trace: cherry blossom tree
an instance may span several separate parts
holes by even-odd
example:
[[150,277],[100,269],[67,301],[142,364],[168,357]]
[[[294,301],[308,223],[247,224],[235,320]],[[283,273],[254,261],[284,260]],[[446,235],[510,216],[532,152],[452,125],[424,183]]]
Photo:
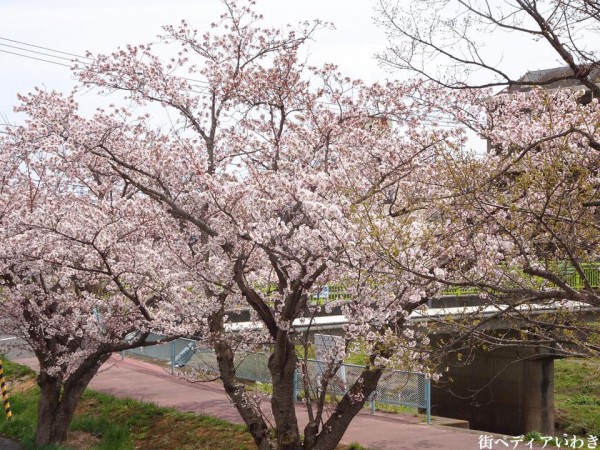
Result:
[[[407,323],[410,314],[448,286],[476,286],[483,300],[507,307],[502,312],[528,322],[536,339],[563,352],[576,338],[597,347],[570,319],[552,323],[527,314],[523,307],[568,299],[580,306],[598,306],[592,282],[577,291],[564,282],[557,261],[587,279],[583,262],[596,260],[597,154],[597,102],[582,106],[571,93],[542,93],[492,98],[473,91],[448,92],[419,81],[370,85],[342,76],[334,65],[312,68],[302,58],[302,48],[324,24],[316,21],[283,30],[262,28],[251,3],[225,2],[226,11],[209,33],[200,33],[186,22],[165,29],[160,43],[178,48],[172,60],[158,58],[154,45],[129,46],[110,55],[95,55],[91,64],[75,69],[83,85],[99,87],[104,94],[119,92],[142,109],[156,103],[174,114],[169,129],[153,129],[150,119],[113,106],[88,120],[80,115],[73,98],[40,91],[21,99],[29,121],[2,140],[2,242],[0,246],[7,324],[30,343],[40,361],[42,393],[37,443],[62,441],[82,390],[111,352],[143,344],[150,329],[171,336],[196,335],[215,350],[223,386],[260,449],[334,449],[387,367],[427,369],[426,338]],[[339,307],[348,319],[343,342],[329,352],[327,366],[317,388],[304,383],[308,424],[301,432],[293,397],[295,371],[308,375],[306,361],[310,348],[306,328],[322,309]],[[254,350],[270,344],[269,371],[274,382],[270,413],[261,410],[261,405],[236,378],[235,354]],[[360,351],[368,356],[363,372],[330,410],[327,405],[327,388],[347,354]],[[493,150],[484,158],[467,155],[463,130],[446,126],[446,117],[487,137]],[[240,330],[229,320],[231,310],[250,309],[255,327]],[[314,298],[329,283],[342,285],[347,295],[323,302]],[[467,328],[470,334],[481,334],[481,324]]]
[[[147,344],[146,339],[151,331],[161,331],[170,336],[181,335],[183,328],[172,318],[179,318],[189,293],[162,256],[162,244],[173,237],[166,230],[174,226],[155,211],[156,205],[137,195],[136,191],[108,172],[101,159],[88,157],[87,145],[100,145],[107,140],[106,131],[117,124],[84,119],[76,115],[77,105],[72,97],[38,91],[21,99],[22,105],[16,109],[28,115],[27,123],[8,131],[0,143],[0,159],[2,179],[0,195],[0,270],[2,310],[0,325],[4,333],[11,333],[23,340],[38,360],[40,395],[35,445],[43,445],[65,441],[77,405],[86,387],[111,353]],[[178,311],[172,309],[171,299],[177,299]],[[119,140],[114,130],[109,139]]]
[[[91,64],[76,69],[84,86],[98,86],[105,93],[117,91],[142,107],[155,103],[178,114],[170,129],[150,133],[147,121],[128,119],[117,128],[107,120],[96,118],[94,127],[105,125],[103,138],[93,142],[83,130],[72,138],[111,175],[155,204],[172,224],[173,239],[163,251],[185,285],[199,300],[197,309],[198,327],[194,332],[215,349],[222,382],[259,448],[335,448],[351,421],[375,388],[384,368],[408,364],[423,369],[424,359],[416,344],[420,338],[407,328],[407,316],[437,291],[441,284],[414,276],[414,272],[436,271],[443,255],[436,243],[435,222],[425,206],[429,190],[435,189],[432,161],[440,150],[461,137],[461,131],[441,129],[424,120],[431,110],[409,97],[420,83],[370,85],[342,76],[335,66],[309,67],[300,57],[302,47],[324,23],[313,22],[282,30],[261,28],[251,3],[225,2],[226,12],[211,32],[202,34],[183,21],[178,27],[165,27],[162,42],[180,47],[176,56],[167,62],[155,55],[153,45],[129,46],[110,55],[95,55]],[[322,307],[340,307],[348,319],[344,341],[329,356],[328,366],[317,390],[305,389],[308,424],[300,433],[293,396],[295,370],[306,371],[306,351],[297,351],[298,344],[309,340],[298,328],[299,319],[308,325]],[[274,384],[271,404],[272,424],[242,383],[235,379],[234,354],[268,343],[272,348],[268,366]],[[357,349],[355,344],[360,342],[368,360],[362,373],[330,412],[326,407],[327,386],[346,355]],[[398,255],[413,271],[390,270],[372,250],[373,241],[394,216],[388,204],[401,200],[410,205],[394,223],[394,245]],[[256,328],[240,331],[231,326],[227,312],[241,308],[251,309]],[[347,295],[324,305],[311,299],[328,283],[342,284]]]

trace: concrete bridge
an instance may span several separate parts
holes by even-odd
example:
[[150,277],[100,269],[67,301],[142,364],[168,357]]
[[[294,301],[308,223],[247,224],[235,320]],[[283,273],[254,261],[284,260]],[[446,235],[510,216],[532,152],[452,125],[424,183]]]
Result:
[[[489,351],[478,349],[471,352],[468,362],[458,360],[457,353],[447,352],[441,360],[439,367],[448,370],[439,382],[433,384],[431,395],[432,414],[468,421],[471,428],[517,436],[533,430],[552,436],[554,432],[554,361],[557,357],[556,353],[542,347],[517,345],[507,346]],[[450,317],[459,318],[470,317],[481,319],[498,317],[487,325],[507,334],[506,338],[516,337],[515,322],[504,319],[501,313],[507,306],[476,306],[477,296],[442,297],[430,303],[437,307],[425,308],[410,315],[409,320],[414,323],[443,320]],[[293,327],[300,331],[310,328],[310,333],[342,334],[348,319],[337,310],[330,314],[307,319],[296,319]],[[572,309],[572,313],[585,316],[586,320],[599,320],[600,309],[573,302],[560,302],[560,307]],[[559,304],[527,306],[527,311],[536,314],[546,314],[555,312]],[[243,313],[235,323],[231,324],[232,329],[252,328],[257,326],[256,322],[244,321]],[[438,330],[431,338],[434,343],[447,337],[442,330]]]

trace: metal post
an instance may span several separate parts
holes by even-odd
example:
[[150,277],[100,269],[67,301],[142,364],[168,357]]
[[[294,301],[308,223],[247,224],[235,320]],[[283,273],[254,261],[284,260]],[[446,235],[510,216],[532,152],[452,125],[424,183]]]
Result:
[[425,382],[426,382],[425,386],[426,408],[426,422],[429,426],[431,423],[431,380],[426,378]]
[[294,372],[293,383],[294,383],[293,394],[293,401],[296,402],[298,398],[298,384],[299,380],[297,368]]
[[371,393],[369,397],[370,403],[371,415],[375,414],[376,408],[376,403],[375,405],[377,395],[377,391],[375,391]]
[[6,387],[4,375],[3,370],[2,361],[0,358],[0,386],[7,420],[11,420],[12,416],[8,395]]
[[175,346],[175,342],[174,340],[170,342],[170,348],[171,370],[171,374],[175,373],[174,372],[176,356],[175,353],[176,349]]

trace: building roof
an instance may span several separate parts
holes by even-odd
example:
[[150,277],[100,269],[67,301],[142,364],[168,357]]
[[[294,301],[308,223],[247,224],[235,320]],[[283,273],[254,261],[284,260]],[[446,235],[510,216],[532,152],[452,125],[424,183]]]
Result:
[[[555,68],[541,70],[529,71],[522,77],[517,80],[518,82],[533,83],[546,89],[587,89],[578,79],[574,77],[574,71],[569,67],[564,66]],[[503,93],[526,92],[532,90],[534,85],[513,85],[505,89]],[[594,67],[588,77],[596,83],[600,83],[600,67]]]

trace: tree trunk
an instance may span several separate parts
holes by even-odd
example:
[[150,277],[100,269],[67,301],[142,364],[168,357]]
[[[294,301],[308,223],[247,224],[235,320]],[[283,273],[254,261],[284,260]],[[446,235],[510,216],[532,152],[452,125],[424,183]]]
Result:
[[365,369],[359,378],[362,382],[355,382],[348,393],[344,396],[337,406],[335,410],[323,426],[320,433],[316,437],[312,449],[319,450],[334,450],[342,438],[349,425],[358,412],[362,409],[367,398],[376,388],[380,378],[383,372],[382,369]]
[[269,360],[269,369],[272,377],[273,387],[273,393],[271,402],[273,415],[275,420],[278,450],[297,450],[303,448],[301,441],[295,408],[295,399],[293,399],[294,385],[294,375],[296,368],[296,363],[297,359],[294,345],[289,338],[287,332],[279,329],[275,350]]
[[[261,414],[260,410],[248,400],[245,387],[237,381],[235,372],[236,368],[234,358],[234,352],[230,344],[224,339],[217,337],[213,343],[220,375],[226,393],[233,403],[245,423],[259,450],[273,450],[272,442],[269,436],[269,430],[267,425]],[[218,336],[224,333],[224,328],[223,319],[224,313],[222,309],[220,312],[216,313],[209,318],[209,324],[212,333]],[[225,301],[223,296],[220,301]]]
[[221,341],[214,344],[214,347],[220,372],[220,376],[226,392],[241,416],[248,428],[259,450],[272,450],[273,446],[269,437],[269,430],[262,416],[252,403],[247,401],[246,391],[244,386],[237,381],[235,374],[234,353],[231,348],[226,342]]
[[38,421],[35,438],[35,445],[40,446],[61,443],[67,439],[69,429],[77,406],[85,390],[101,365],[109,358],[110,354],[103,354],[86,359],[80,366],[63,384],[59,378],[47,374],[42,365],[38,379],[38,384],[40,388],[40,398],[38,404]]
[[59,380],[49,376],[42,372],[39,376],[38,382],[40,389],[40,397],[38,403],[38,420],[35,438],[35,444],[39,446],[62,442],[66,439],[67,427],[56,423],[57,419],[57,412],[60,402],[61,385]]

